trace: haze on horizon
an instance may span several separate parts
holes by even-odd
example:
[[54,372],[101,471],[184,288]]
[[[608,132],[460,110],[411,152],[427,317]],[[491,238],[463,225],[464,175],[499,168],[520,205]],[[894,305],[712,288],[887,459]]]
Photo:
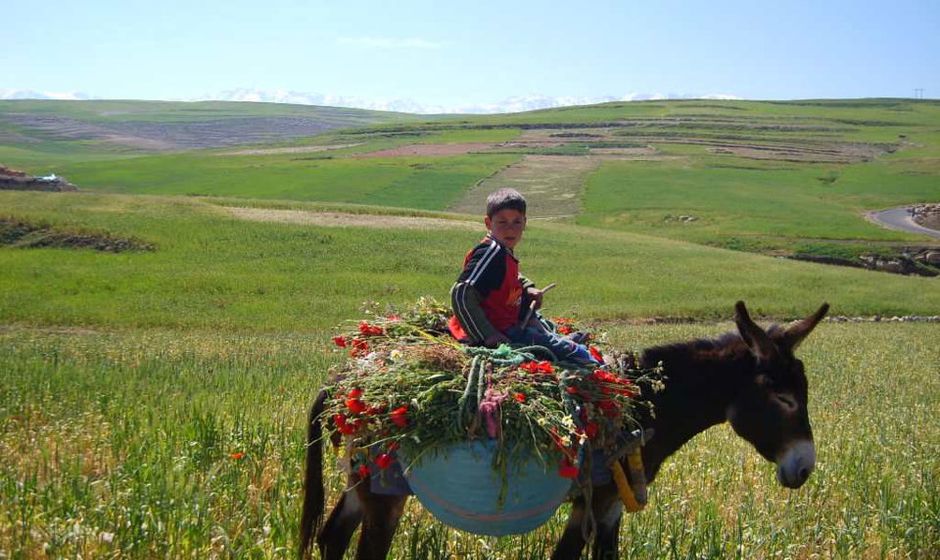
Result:
[[485,0],[468,6],[417,0],[391,4],[374,0],[346,3],[275,0],[261,4],[241,0],[155,3],[99,0],[83,4],[53,0],[39,8],[18,2],[5,7],[5,48],[0,51],[0,98],[64,98],[270,101],[420,112],[501,112],[617,100],[699,97],[757,99],[940,97],[940,3],[926,0],[902,0],[891,5],[865,1],[755,3],[743,1],[628,3],[603,0],[575,8],[563,2],[527,0],[506,4]]

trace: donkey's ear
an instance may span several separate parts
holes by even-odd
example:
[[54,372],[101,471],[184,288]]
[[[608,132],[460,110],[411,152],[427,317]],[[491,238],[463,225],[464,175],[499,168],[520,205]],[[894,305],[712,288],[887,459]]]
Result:
[[747,345],[753,355],[760,361],[772,361],[778,354],[777,347],[764,330],[754,323],[750,317],[743,301],[738,301],[735,306],[735,322],[742,338]]
[[809,316],[790,325],[786,330],[782,338],[782,343],[793,350],[802,342],[824,317],[829,309],[828,303],[824,303],[817,311]]

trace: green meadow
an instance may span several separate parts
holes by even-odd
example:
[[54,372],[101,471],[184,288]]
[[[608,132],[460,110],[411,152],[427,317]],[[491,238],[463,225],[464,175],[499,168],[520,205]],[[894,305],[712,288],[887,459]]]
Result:
[[[337,360],[322,337],[286,333],[230,334],[215,331],[160,329],[17,328],[0,331],[4,381],[0,400],[0,551],[12,558],[82,557],[295,558],[303,459],[304,412],[330,364]],[[624,558],[934,558],[940,549],[937,455],[940,451],[940,433],[935,419],[940,397],[936,367],[937,329],[926,325],[823,325],[800,349],[810,378],[810,409],[819,455],[816,472],[801,490],[789,491],[776,484],[773,468],[723,425],[703,434],[669,460],[651,490],[650,506],[625,518],[622,533]],[[445,528],[411,500],[392,549],[392,558],[544,559],[563,530],[565,505],[548,524],[527,536],[481,538]],[[609,332],[614,343],[631,347],[717,334],[732,327],[723,325],[619,326]],[[325,460],[332,504],[337,499],[341,478],[329,453]]]
[[[919,236],[876,227],[863,218],[865,212],[920,201],[934,200],[939,192],[935,174],[911,174],[902,161],[871,162],[837,168],[830,165],[761,165],[737,160],[738,165],[727,165],[718,157],[702,157],[682,166],[659,162],[607,162],[589,179],[583,201],[584,211],[577,222],[584,225],[623,230],[733,248],[750,244],[778,248],[815,242],[854,242],[870,249],[870,242],[915,242]],[[677,220],[679,215],[695,216],[694,223]]]
[[[694,101],[616,103],[493,116],[421,117],[348,110],[262,104],[204,104],[109,102],[82,104],[0,103],[0,139],[5,126],[11,141],[0,144],[0,161],[40,173],[57,172],[87,190],[131,194],[186,195],[348,203],[437,210],[461,206],[461,195],[482,179],[493,178],[530,156],[598,157],[596,170],[569,186],[570,192],[583,192],[574,222],[595,228],[622,230],[714,246],[773,255],[809,254],[853,258],[866,253],[897,254],[912,245],[931,245],[929,238],[882,229],[863,218],[866,212],[910,203],[936,201],[940,188],[940,104],[931,101],[875,100],[778,102]],[[270,140],[253,150],[233,147],[160,152],[106,142],[101,138],[72,139],[26,130],[14,115],[62,116],[89,124],[155,122],[168,127],[230,119],[234,124],[271,116],[321,118],[325,124],[358,126],[304,138]],[[412,146],[443,146],[469,142],[491,146],[456,155],[370,157],[369,152]],[[645,147],[654,155],[642,159],[602,154],[598,149]],[[538,216],[542,187],[532,185],[533,215]]]
[[[0,279],[0,315],[9,322],[43,325],[212,328],[265,331],[322,330],[352,316],[364,300],[402,304],[427,293],[446,300],[450,284],[457,275],[463,253],[482,236],[460,220],[439,229],[403,229],[335,228],[240,220],[211,199],[91,194],[1,193],[5,213],[67,231],[103,232],[152,244],[155,251],[113,253],[68,249],[1,249],[4,273]],[[940,314],[940,294],[933,279],[817,265],[736,252],[648,236],[562,224],[533,223],[519,252],[525,273],[543,284],[557,282],[555,312],[595,319],[639,319],[658,316],[717,319],[727,317],[736,299],[745,299],[759,316],[794,318],[827,300],[842,315],[873,315]],[[289,207],[311,211],[345,208],[296,203]]]
[[[446,212],[483,180],[497,185],[502,171],[534,157],[587,157],[598,164],[571,188],[576,216],[562,220],[536,219],[545,194],[536,183],[529,195],[533,216],[518,252],[523,272],[540,284],[559,284],[545,299],[549,316],[569,316],[606,334],[612,346],[630,349],[726,333],[735,300],[743,300],[762,323],[795,319],[828,302],[834,316],[940,315],[938,280],[781,259],[796,252],[846,255],[938,246],[928,238],[879,228],[863,219],[865,211],[940,199],[940,103],[903,100],[787,102],[689,101],[618,103],[507,115],[432,117],[257,104],[169,104],[133,102],[0,102],[0,163],[39,174],[55,172],[80,185],[80,193],[0,192],[0,558],[295,558],[306,409],[329,369],[344,357],[328,343],[337,328],[361,318],[372,301],[382,309],[405,306],[426,294],[445,302],[465,252],[484,234],[480,217]],[[802,489],[790,492],[776,483],[773,468],[723,425],[705,433],[667,462],[645,511],[624,518],[622,557],[658,559],[783,558],[935,558],[940,555],[940,389],[937,323],[823,323],[797,352],[806,364],[818,458],[816,471]],[[60,130],[31,128],[11,113],[58,119],[144,131],[218,121],[240,126],[266,118],[318,118],[337,128],[318,135],[193,149],[153,149]],[[543,559],[562,532],[566,507],[536,533],[494,540],[446,529],[412,500],[392,551],[393,558]],[[457,154],[368,156],[377,150],[468,143],[494,145]],[[88,239],[125,241],[139,249],[117,252],[89,249]],[[341,475],[327,456],[331,504],[339,497]],[[350,216],[371,218],[368,227],[354,225]]]
[[[367,161],[351,158],[335,159],[276,156],[252,156],[248,164],[245,157],[210,157],[181,154],[111,162],[106,166],[87,164],[67,168],[68,176],[87,184],[96,184],[99,191],[134,193],[240,197],[306,201],[343,202],[427,209],[444,209],[466,188],[480,178],[496,172],[515,160],[510,156],[463,156],[446,158],[442,161],[414,157],[378,158]],[[129,184],[127,176],[134,175],[134,182]]]

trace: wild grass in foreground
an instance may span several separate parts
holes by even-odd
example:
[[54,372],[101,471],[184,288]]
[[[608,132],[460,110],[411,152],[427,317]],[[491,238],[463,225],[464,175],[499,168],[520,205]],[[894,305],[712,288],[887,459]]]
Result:
[[[241,335],[165,330],[100,331],[10,328],[0,334],[0,558],[86,557],[289,558],[295,552],[306,408],[329,365],[335,361],[326,341],[299,335]],[[622,531],[625,557],[643,558],[935,558],[940,551],[940,424],[940,378],[936,376],[940,330],[931,324],[849,325],[825,324],[800,349],[810,379],[810,407],[818,448],[817,470],[803,489],[791,492],[776,485],[773,468],[723,425],[703,435],[670,460],[652,490],[650,507],[626,518]],[[447,530],[411,501],[392,550],[395,558],[545,559],[562,528],[562,514],[534,534],[495,540]],[[609,333],[615,346],[634,347],[719,333],[732,327],[723,325],[617,327]],[[334,473],[330,501],[336,500],[340,482],[328,456],[327,469]]]

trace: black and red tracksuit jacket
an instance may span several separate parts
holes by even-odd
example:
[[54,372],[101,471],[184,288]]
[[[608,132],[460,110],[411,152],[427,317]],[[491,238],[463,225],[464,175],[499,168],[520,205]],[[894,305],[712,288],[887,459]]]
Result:
[[519,263],[511,251],[488,234],[484,239],[465,256],[463,269],[451,290],[452,306],[454,313],[448,324],[451,334],[459,340],[470,343],[480,343],[497,331],[505,333],[507,329],[519,322],[523,296],[526,288],[535,285],[519,274]]

